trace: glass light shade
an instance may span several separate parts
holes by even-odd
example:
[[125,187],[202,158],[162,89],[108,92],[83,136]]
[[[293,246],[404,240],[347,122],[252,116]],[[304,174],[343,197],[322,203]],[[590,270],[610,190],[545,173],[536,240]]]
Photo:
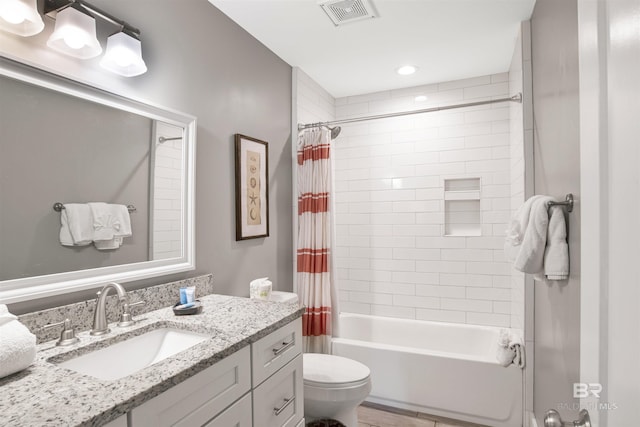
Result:
[[146,72],[147,68],[141,54],[141,42],[135,38],[123,32],[119,32],[108,37],[106,50],[105,54],[101,60],[100,65],[107,70],[126,77],[130,77],[140,75]]
[[47,42],[47,46],[61,53],[81,59],[87,59],[97,56],[102,52],[102,48],[96,37],[96,28],[95,19],[71,7],[67,8],[57,13],[55,27],[54,31],[49,38]]
[[44,27],[44,23],[37,9],[37,0],[0,0],[0,29],[15,34],[25,37],[34,35],[40,33]]

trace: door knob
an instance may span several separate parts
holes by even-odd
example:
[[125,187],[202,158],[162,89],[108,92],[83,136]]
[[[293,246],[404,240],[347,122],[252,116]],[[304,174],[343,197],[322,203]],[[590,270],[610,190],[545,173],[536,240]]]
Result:
[[545,415],[544,422],[544,427],[561,427],[565,426],[582,427],[591,427],[591,424],[589,414],[586,409],[582,409],[579,413],[579,419],[572,422],[571,424],[570,422],[564,423],[561,418],[559,413],[554,410],[548,410]]

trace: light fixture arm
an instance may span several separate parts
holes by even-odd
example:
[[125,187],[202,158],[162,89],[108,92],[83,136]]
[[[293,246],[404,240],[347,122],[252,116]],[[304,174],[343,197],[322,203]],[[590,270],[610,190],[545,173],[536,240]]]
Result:
[[44,14],[55,19],[55,15],[60,11],[75,4],[88,12],[92,15],[119,27],[120,27],[121,31],[134,37],[139,40],[141,34],[140,30],[123,21],[92,5],[83,0],[45,0],[44,5]]

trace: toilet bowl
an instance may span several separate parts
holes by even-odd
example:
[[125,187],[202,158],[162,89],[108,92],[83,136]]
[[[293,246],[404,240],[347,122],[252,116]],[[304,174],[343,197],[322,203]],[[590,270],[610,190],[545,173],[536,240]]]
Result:
[[371,390],[370,369],[362,363],[344,357],[324,354],[306,353],[303,357],[304,403],[304,413],[306,422],[322,419],[331,419],[339,421],[347,427],[357,426],[357,407],[367,397]]
[[[357,408],[369,394],[371,390],[370,370],[367,366],[354,360],[339,356],[311,353],[304,353],[303,357],[304,401],[304,410],[305,422],[321,419],[331,419],[339,421],[347,427],[357,427]],[[289,292],[273,291],[269,300],[290,304],[299,302],[297,294]]]

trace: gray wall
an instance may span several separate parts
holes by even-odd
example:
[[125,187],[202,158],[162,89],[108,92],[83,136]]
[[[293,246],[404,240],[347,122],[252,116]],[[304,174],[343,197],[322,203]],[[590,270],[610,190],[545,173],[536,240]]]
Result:
[[[0,194],[0,279],[4,280],[136,262],[148,260],[148,236],[149,158],[152,124],[151,119],[90,102],[4,77],[0,77],[0,127],[2,134],[0,141],[0,180],[3,184]],[[53,203],[58,202],[84,202],[97,201],[135,205],[138,211],[131,216],[133,235],[117,250],[98,251],[93,245],[78,247],[62,246],[59,242],[60,214],[52,209]]]
[[[51,58],[46,66],[138,99],[143,99],[197,116],[196,217],[196,270],[185,274],[168,276],[128,285],[129,289],[207,273],[213,273],[216,291],[223,294],[248,296],[248,281],[256,277],[269,276],[277,289],[288,290],[292,289],[291,67],[266,48],[205,0],[93,0],[93,4],[139,28],[142,32],[143,52],[149,71],[142,76],[128,79],[113,77],[97,67],[97,60],[90,60],[83,65],[47,52],[39,56]],[[270,237],[240,242],[235,242],[234,167],[233,136],[237,132],[269,142],[269,177]],[[9,308],[18,313],[93,297],[92,291],[18,304]],[[46,31],[33,40],[12,38],[11,44],[38,43],[38,37],[46,37]],[[101,28],[100,33],[107,34],[114,28]]]
[[569,280],[550,284],[535,283],[535,335],[534,410],[538,423],[542,423],[546,409],[557,409],[566,421],[576,419],[573,404],[579,402],[572,397],[572,384],[579,381],[580,349],[580,202],[580,179],[578,69],[578,33],[576,0],[538,0],[531,19],[533,84],[534,128],[535,193],[552,195],[561,198],[567,193],[573,193],[578,201],[572,213],[568,214],[568,225],[571,274]]

